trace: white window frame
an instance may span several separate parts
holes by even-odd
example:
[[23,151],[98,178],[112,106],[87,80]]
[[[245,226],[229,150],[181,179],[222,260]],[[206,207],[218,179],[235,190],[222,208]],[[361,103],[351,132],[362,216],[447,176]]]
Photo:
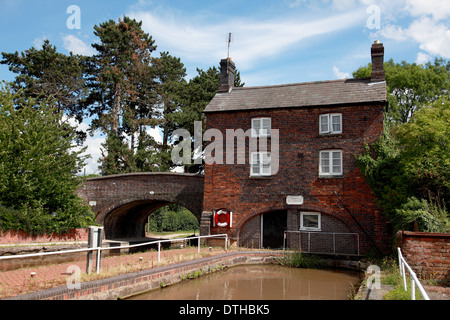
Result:
[[[319,116],[319,134],[323,135],[330,134],[341,134],[342,132],[342,114],[340,113],[333,113],[329,114],[323,114]],[[339,120],[339,130],[335,130],[334,127],[333,119],[335,119],[338,118]]]
[[269,117],[260,117],[256,118],[252,118],[251,121],[251,137],[270,137],[271,135],[271,118]]
[[[315,212],[301,212],[300,215],[300,225],[299,230],[306,231],[321,231],[321,213]],[[303,219],[305,215],[316,215],[318,218],[318,226],[316,227],[307,227],[303,226]]]
[[[319,176],[342,176],[343,174],[343,155],[342,150],[323,150],[319,152]],[[339,161],[339,171],[334,171],[334,167],[336,166],[334,162],[337,158]],[[326,160],[328,160],[328,165],[326,166],[328,170],[325,170],[325,167],[322,162]],[[336,158],[333,156],[337,154],[340,157]],[[327,155],[326,157],[324,156]]]
[[[250,155],[250,176],[271,176],[271,157],[270,152],[252,152]],[[264,159],[263,160],[264,155],[268,158]],[[268,163],[267,164],[267,159],[269,159]],[[255,158],[256,160],[257,163],[255,163]],[[266,159],[266,163],[264,163],[265,161]]]

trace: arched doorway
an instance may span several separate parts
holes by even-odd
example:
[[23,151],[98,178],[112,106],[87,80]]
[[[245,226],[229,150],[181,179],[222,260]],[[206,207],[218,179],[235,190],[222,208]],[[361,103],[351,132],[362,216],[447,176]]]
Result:
[[263,248],[277,249],[281,249],[283,246],[284,232],[287,228],[287,210],[278,210],[266,213],[261,216],[261,239]]
[[258,248],[262,248],[281,249],[283,246],[284,232],[287,228],[287,210],[272,210],[255,216],[246,221],[244,225],[241,228],[239,234],[239,247]]

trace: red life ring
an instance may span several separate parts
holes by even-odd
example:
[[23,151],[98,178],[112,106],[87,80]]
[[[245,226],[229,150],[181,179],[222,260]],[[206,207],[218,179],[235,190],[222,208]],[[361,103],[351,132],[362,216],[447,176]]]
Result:
[[[220,209],[215,212],[214,221],[215,221],[215,225],[221,227],[225,227],[230,225],[231,218],[231,214],[228,210],[224,209]],[[226,221],[224,222],[220,222],[219,220],[219,216],[223,214],[227,215],[226,216]]]

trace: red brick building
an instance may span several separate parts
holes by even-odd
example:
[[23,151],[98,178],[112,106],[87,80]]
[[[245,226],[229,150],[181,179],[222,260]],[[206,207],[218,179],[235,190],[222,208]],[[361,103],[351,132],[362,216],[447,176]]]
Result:
[[[384,215],[376,205],[374,196],[356,164],[355,155],[363,152],[365,143],[373,143],[383,131],[383,110],[386,104],[386,86],[383,68],[384,47],[377,42],[372,45],[372,76],[368,78],[312,82],[282,85],[236,88],[233,84],[235,66],[231,59],[222,59],[221,64],[221,82],[219,91],[206,108],[207,128],[219,130],[226,141],[222,160],[211,163],[206,157],[203,212],[201,223],[201,234],[227,233],[234,244],[245,247],[262,248],[278,248],[284,245],[312,252],[363,253],[373,250],[385,251],[389,249],[390,238]],[[240,141],[231,134],[247,132],[245,140]],[[256,141],[268,142],[253,148],[251,144]]]

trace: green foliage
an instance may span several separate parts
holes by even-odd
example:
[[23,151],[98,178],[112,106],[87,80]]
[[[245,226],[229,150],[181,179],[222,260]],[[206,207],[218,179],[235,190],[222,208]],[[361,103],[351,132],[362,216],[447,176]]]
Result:
[[[198,75],[191,79],[185,88],[183,96],[181,100],[180,108],[176,112],[171,115],[172,120],[176,123],[175,128],[184,128],[193,135],[194,133],[194,121],[202,121],[202,137],[206,127],[206,119],[203,112],[205,108],[216,94],[220,80],[220,71],[217,67],[212,67],[207,70],[197,69]],[[193,164],[185,166],[185,172],[198,173],[203,171],[203,164]],[[236,87],[242,87],[245,83],[241,82],[239,70],[236,73],[234,85]],[[192,137],[192,147],[191,149],[193,153],[196,151],[194,147],[194,137]],[[202,141],[202,150],[204,150],[207,143]]]
[[[16,78],[11,85],[15,92],[21,92],[20,96],[17,97],[16,106],[20,107],[21,101],[24,100],[35,103],[52,101],[51,105],[56,112],[74,117],[80,122],[83,120],[84,112],[82,101],[87,96],[88,92],[84,77],[86,70],[82,57],[71,53],[67,56],[61,53],[57,52],[56,47],[51,45],[49,41],[45,40],[40,50],[33,47],[21,53],[8,53],[2,52],[3,59],[0,64],[5,64],[9,66],[9,70],[17,74]],[[86,137],[86,133],[78,131],[77,141],[80,145]]]
[[450,232],[450,220],[444,204],[432,200],[428,201],[424,199],[420,200],[413,196],[412,195],[399,209],[395,210],[395,214],[393,221],[398,230],[414,230],[414,224],[417,224],[418,229],[425,232]]
[[382,207],[388,218],[392,218],[392,214],[401,204],[405,202],[410,192],[410,190],[404,175],[404,171],[399,162],[400,154],[400,148],[398,142],[393,139],[387,130],[370,148],[367,144],[365,152],[357,156],[356,161],[362,173],[376,195],[380,206]]
[[280,258],[276,258],[281,265],[290,267],[299,268],[311,268],[318,269],[323,267],[324,263],[319,257],[315,255],[311,255],[299,252],[285,254]]
[[[440,59],[435,59],[434,63],[429,62],[424,65],[413,63],[411,64],[404,61],[396,63],[391,59],[384,64],[388,94],[387,97],[388,102],[387,119],[387,124],[397,124],[406,123],[421,106],[428,104],[443,96],[448,96],[450,87],[450,62]],[[369,65],[361,67],[353,73],[354,78],[370,77],[372,65],[368,64]]]
[[409,122],[393,128],[393,133],[401,148],[401,153],[400,164],[404,169],[406,178],[413,183],[414,188],[422,198],[426,198],[430,191],[439,198],[443,198],[449,201],[450,196],[450,103],[448,100],[440,99],[429,105],[424,106],[416,112]]
[[[407,290],[404,290],[403,282],[394,287],[393,289],[386,293],[383,297],[384,300],[411,300],[411,281],[407,280]],[[417,286],[415,286],[415,299],[418,300],[423,300],[423,298]],[[399,279],[401,281],[399,282],[403,281]]]
[[[146,132],[148,128],[154,127],[158,122],[151,118],[155,112],[153,108],[156,101],[156,91],[155,69],[152,63],[153,59],[151,54],[156,48],[154,41],[151,36],[142,30],[142,23],[125,16],[117,22],[110,20],[94,27],[94,33],[100,40],[92,45],[99,53],[89,60],[89,84],[91,91],[86,103],[89,107],[90,116],[96,116],[92,122],[92,129],[101,129],[103,133],[107,135],[100,167],[103,175],[127,172],[140,171],[149,167],[139,168],[145,164],[141,158],[142,152],[136,157],[136,136],[137,138],[137,149],[142,150],[143,145],[146,141]],[[125,142],[125,136],[130,136],[131,142]],[[114,164],[115,160],[121,163]]]
[[198,220],[190,211],[183,207],[176,205],[168,205],[157,210],[152,213],[152,216],[147,227],[149,231],[157,232],[170,231],[178,231],[195,230],[199,228]]
[[56,231],[61,232],[70,228],[85,227],[94,222],[92,213],[75,194],[80,181],[74,174],[80,170],[85,159],[81,154],[84,150],[75,151],[76,130],[64,121],[62,113],[55,113],[53,104],[42,102],[38,103],[32,99],[23,100],[18,108],[14,108],[14,102],[18,102],[21,94],[13,94],[8,86],[0,89],[0,158],[0,201],[3,213],[0,217],[0,226],[3,230],[17,228],[32,232]]
[[446,209],[449,205],[450,193],[450,187],[449,183],[450,175],[449,167],[450,163],[450,139],[448,122],[450,124],[450,103],[445,100],[438,100],[427,106],[419,109],[407,123],[400,124],[390,129],[375,143],[370,147],[366,145],[366,151],[357,157],[357,163],[363,174],[375,193],[382,208],[390,221],[394,224],[395,230],[414,230],[415,223],[421,231],[438,232],[449,232],[450,219]]

